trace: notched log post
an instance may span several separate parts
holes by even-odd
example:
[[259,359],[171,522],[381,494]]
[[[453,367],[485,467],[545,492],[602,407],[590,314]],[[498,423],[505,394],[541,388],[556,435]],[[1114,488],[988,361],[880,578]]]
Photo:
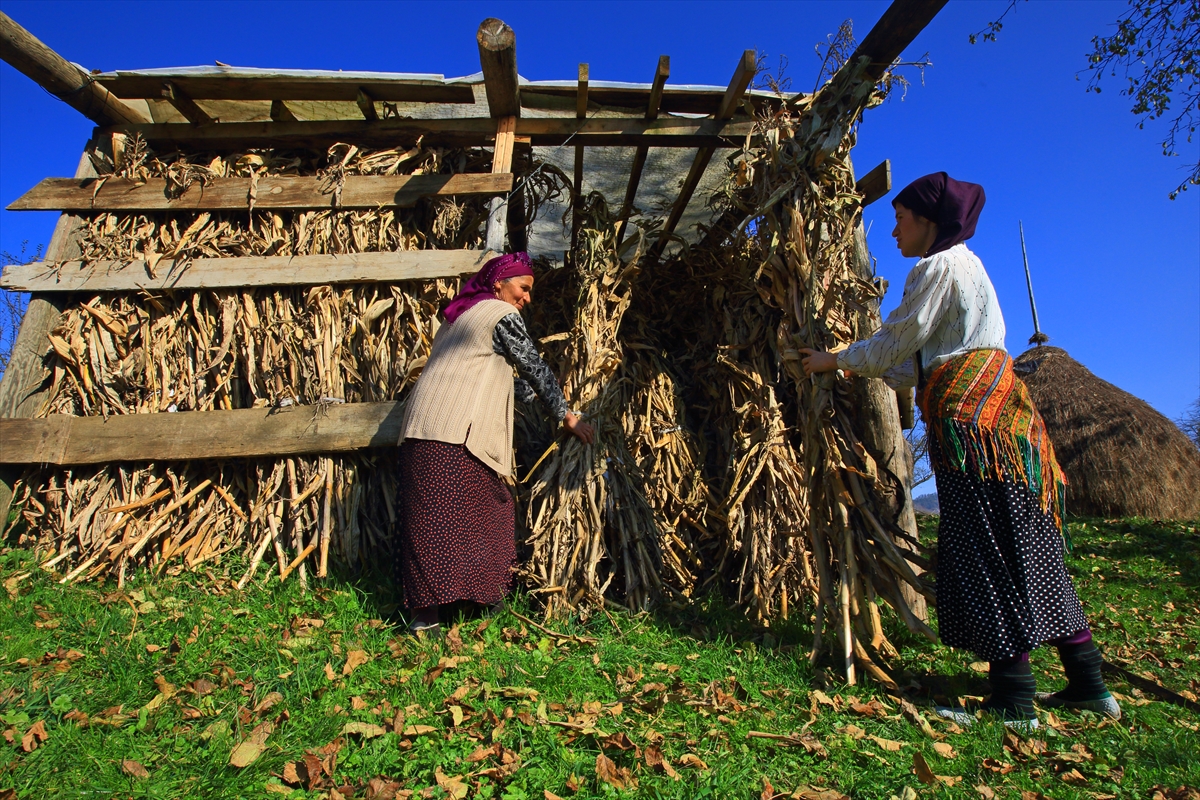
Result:
[[[481,23],[477,32],[477,40],[490,114],[497,122],[493,173],[511,171],[516,118],[520,116],[519,81],[517,70],[514,30],[501,20],[489,17]],[[506,234],[507,200],[503,198],[494,198],[491,203],[487,225],[486,248],[492,250],[502,251]]]

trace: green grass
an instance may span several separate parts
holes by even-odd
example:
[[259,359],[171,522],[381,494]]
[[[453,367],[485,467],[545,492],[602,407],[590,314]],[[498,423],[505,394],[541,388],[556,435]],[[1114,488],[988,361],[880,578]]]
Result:
[[[546,635],[508,613],[490,622],[463,619],[460,646],[413,641],[398,628],[393,590],[383,580],[334,581],[305,595],[294,580],[260,582],[243,593],[229,587],[238,570],[137,582],[118,593],[113,586],[59,586],[24,550],[0,553],[0,691],[0,765],[0,789],[15,789],[17,797],[327,797],[336,786],[343,797],[389,797],[368,783],[384,777],[418,797],[442,797],[460,776],[469,797],[543,798],[545,790],[565,797],[760,798],[767,777],[777,792],[824,786],[857,798],[888,798],[910,787],[920,795],[979,798],[982,784],[1004,798],[1038,791],[1051,798],[1149,797],[1153,786],[1200,786],[1200,715],[1116,679],[1110,688],[1124,696],[1125,720],[1110,724],[1090,715],[1061,714],[1028,742],[1006,744],[1004,728],[986,723],[959,733],[934,721],[937,743],[899,713],[898,703],[873,685],[843,686],[831,670],[807,664],[808,625],[796,620],[768,632],[747,625],[716,601],[691,611],[657,615],[595,614],[587,621],[555,622],[555,631],[596,639],[596,643]],[[1068,560],[1102,648],[1132,670],[1192,699],[1200,692],[1200,536],[1195,525],[1088,520],[1072,523],[1074,551]],[[902,632],[891,622],[909,695],[927,713],[933,699],[986,691],[971,654],[928,644]],[[290,790],[279,777],[309,750],[333,768],[312,791]],[[262,722],[275,723],[256,761],[241,769],[230,765],[231,751]],[[597,778],[597,755],[608,735],[604,753],[638,780],[638,789],[619,790]],[[749,731],[812,734],[826,755],[747,735]],[[1061,685],[1057,659],[1042,649],[1032,658],[1042,688]],[[924,786],[912,772],[916,752],[956,786]],[[646,748],[654,745],[673,766],[679,779],[647,766]],[[369,738],[341,732],[352,721],[381,726],[388,732]],[[850,697],[885,704],[867,717],[850,709]],[[47,738],[27,753],[22,744],[39,721]],[[343,675],[349,652],[363,650],[369,660]],[[125,760],[143,765],[148,778],[128,773]],[[689,753],[708,768],[679,763]],[[895,752],[871,737],[903,743]],[[513,607],[532,616],[523,597]]]

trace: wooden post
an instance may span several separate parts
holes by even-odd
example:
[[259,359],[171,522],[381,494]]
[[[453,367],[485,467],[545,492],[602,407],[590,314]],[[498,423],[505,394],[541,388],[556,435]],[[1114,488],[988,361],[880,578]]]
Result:
[[[579,215],[583,205],[583,192],[582,185],[584,162],[584,145],[576,145],[575,152],[573,183],[573,203],[571,248],[573,252],[576,246],[580,221]],[[588,63],[580,63],[578,69],[578,80],[576,102],[576,118],[581,121],[586,119],[588,106],[588,89],[590,69]]]
[[[490,115],[498,120],[492,173],[511,171],[516,119],[520,114],[519,85],[515,47],[515,31],[500,19],[488,18],[481,23],[477,31],[477,40]],[[506,234],[507,202],[504,198],[493,198],[490,205],[486,234],[485,246],[487,250],[502,251]]]
[[[63,310],[70,299],[70,295],[58,293],[45,295],[32,294],[13,347],[11,357],[0,383],[0,418],[31,418],[37,412],[47,390],[44,382],[49,377],[43,365],[43,357],[48,348],[48,334],[57,324]],[[83,222],[82,217],[64,213],[59,218],[46,251],[46,261],[58,261],[76,258],[80,255],[79,240]],[[22,467],[0,466],[0,531],[6,527],[13,496],[13,484],[21,476]],[[75,174],[77,178],[97,177],[87,151],[92,147],[90,141],[81,157]]]
[[0,57],[51,93],[101,126],[147,123],[151,120],[110,93],[77,67],[68,62],[1,11],[0,14]]
[[[915,538],[917,534],[916,518],[911,496],[913,463],[903,434],[897,396],[880,378],[859,378],[855,380],[859,403],[859,418],[862,422],[862,442],[875,459],[880,471],[880,481],[884,486],[891,485],[895,492],[891,513],[900,528]],[[855,268],[860,278],[869,281],[873,279],[870,257],[866,242],[865,232],[860,222],[855,232]],[[928,614],[925,598],[906,583],[901,582],[902,595],[918,619],[928,621]],[[879,324],[877,320],[862,331],[864,337],[871,335]],[[895,545],[902,550],[912,550],[911,546],[902,540],[896,540]],[[914,572],[920,574],[920,568],[912,564]],[[888,480],[888,473],[896,478],[894,482]],[[869,319],[865,313],[859,319]]]

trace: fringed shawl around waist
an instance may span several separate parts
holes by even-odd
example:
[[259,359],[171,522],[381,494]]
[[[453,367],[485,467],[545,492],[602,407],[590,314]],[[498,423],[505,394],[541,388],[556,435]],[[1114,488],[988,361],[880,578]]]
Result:
[[1056,460],[1044,423],[1033,402],[1025,385],[1015,374],[1011,357],[1002,350],[987,349],[972,351],[953,358],[936,369],[929,378],[918,398],[927,429],[930,460],[935,472],[950,470],[976,475],[981,479],[1008,480],[1024,484],[1039,499],[1043,512],[1051,515],[1060,530],[1065,513],[1065,478]]

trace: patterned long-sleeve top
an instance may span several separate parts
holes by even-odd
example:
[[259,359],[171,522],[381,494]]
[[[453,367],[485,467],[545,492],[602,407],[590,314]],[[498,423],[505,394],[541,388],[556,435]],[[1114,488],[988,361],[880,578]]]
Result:
[[954,356],[976,349],[1004,349],[1005,326],[994,288],[980,260],[962,243],[947,250],[920,260],[908,275],[900,304],[871,338],[857,342],[837,355],[838,366],[868,377],[881,377],[894,388],[915,386],[917,381],[914,357],[919,351],[925,376]]
[[529,334],[519,313],[515,312],[504,317],[496,324],[493,334],[493,351],[502,356],[516,369],[518,377],[514,382],[514,395],[517,400],[524,403],[532,403],[536,397],[543,403],[557,421],[562,421],[569,409],[564,396],[551,370],[538,353],[535,344]]

